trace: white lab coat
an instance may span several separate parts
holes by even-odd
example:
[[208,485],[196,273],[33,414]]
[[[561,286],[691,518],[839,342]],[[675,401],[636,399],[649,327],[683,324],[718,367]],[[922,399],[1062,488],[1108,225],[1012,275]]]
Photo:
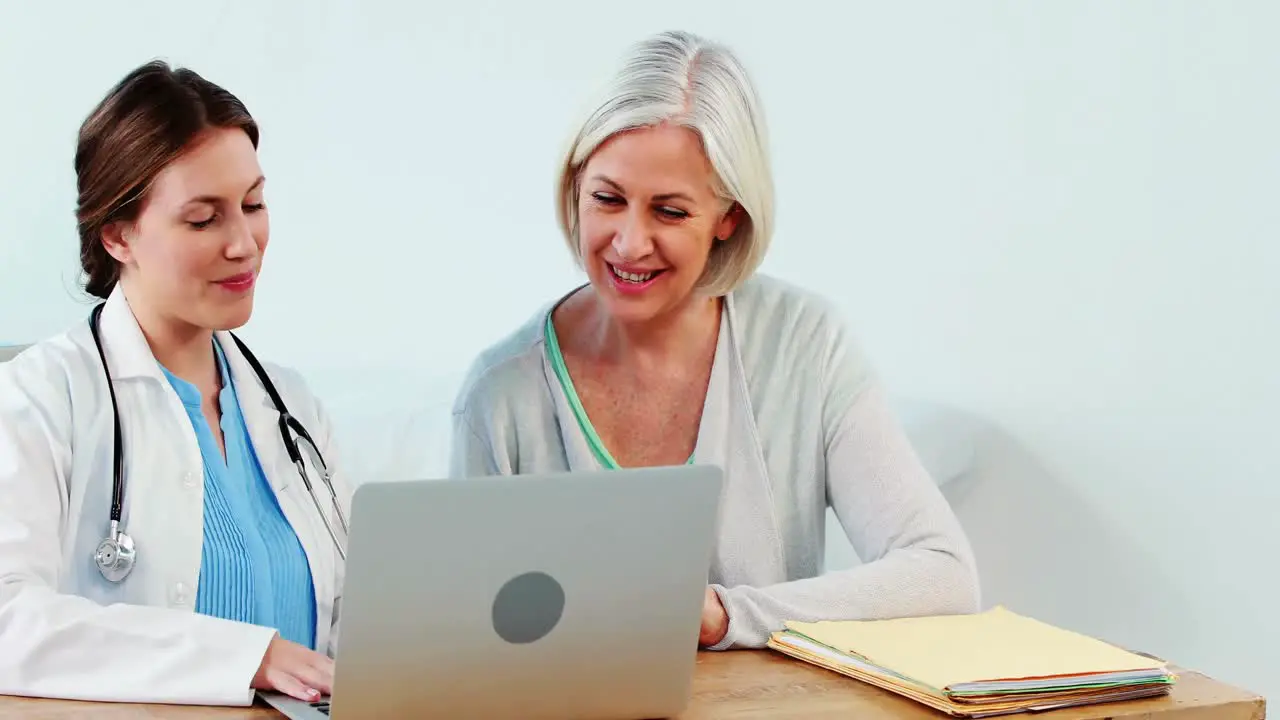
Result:
[[[0,367],[0,694],[110,701],[247,706],[254,699],[250,684],[274,630],[194,613],[202,550],[203,462],[194,431],[180,400],[158,366],[119,287],[108,300],[100,319],[100,333],[119,405],[123,435],[125,488],[123,528],[136,542],[137,562],[131,575],[117,585],[104,580],[92,559],[96,546],[108,532],[112,483],[113,431],[112,410],[103,368],[86,319],[60,335],[35,345]],[[278,412],[229,334],[219,333],[256,453],[285,514],[304,547],[315,583],[318,649],[333,655],[344,569],[323,522],[287,454],[279,435]],[[263,363],[286,405],[311,433],[331,471],[345,512],[351,501],[324,412],[297,374]],[[314,487],[336,530],[341,533],[318,472],[307,463]]]

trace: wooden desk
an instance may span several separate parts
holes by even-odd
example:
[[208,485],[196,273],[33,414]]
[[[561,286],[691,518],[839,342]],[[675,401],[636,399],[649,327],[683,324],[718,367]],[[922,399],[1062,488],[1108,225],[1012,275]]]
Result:
[[[777,718],[885,720],[944,720],[947,716],[881,690],[822,669],[811,667],[771,651],[737,651],[699,654],[691,706],[678,720],[717,720],[721,718]],[[1040,720],[1262,720],[1265,716],[1264,698],[1195,673],[1183,673],[1170,697],[1007,717]],[[266,707],[236,708],[122,705],[26,699],[0,696],[0,720],[59,720],[82,717],[103,720],[185,719],[190,720],[268,720],[282,717]]]

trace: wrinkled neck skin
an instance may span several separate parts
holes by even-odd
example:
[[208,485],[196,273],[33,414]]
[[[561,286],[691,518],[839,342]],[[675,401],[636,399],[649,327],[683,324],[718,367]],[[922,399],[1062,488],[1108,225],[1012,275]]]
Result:
[[628,366],[642,372],[648,370],[660,371],[671,366],[683,366],[704,359],[717,342],[722,298],[694,294],[686,301],[670,311],[641,323],[620,321],[610,314],[601,302],[595,299],[593,290],[592,307],[582,329],[591,339],[589,347],[600,359],[611,364]]

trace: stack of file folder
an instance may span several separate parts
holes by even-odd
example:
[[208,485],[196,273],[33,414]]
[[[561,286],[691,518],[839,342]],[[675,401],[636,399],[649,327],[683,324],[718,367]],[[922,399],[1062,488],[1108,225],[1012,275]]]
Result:
[[1163,661],[1120,649],[1107,643],[1027,618],[1000,607],[976,614],[869,621],[787,623],[785,630],[772,634],[768,647],[795,658],[905,696],[953,716],[978,718],[1163,695],[1169,693],[1176,678]]

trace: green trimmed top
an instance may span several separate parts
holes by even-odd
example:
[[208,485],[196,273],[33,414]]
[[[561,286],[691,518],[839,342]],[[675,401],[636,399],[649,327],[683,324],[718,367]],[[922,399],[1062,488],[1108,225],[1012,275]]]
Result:
[[[558,378],[578,423],[596,459],[607,469],[619,469],[620,465],[615,461],[595,430],[576,391],[562,354],[552,319],[552,313],[548,312],[545,324],[546,343],[553,370]],[[692,464],[695,455],[691,454],[685,464]]]

